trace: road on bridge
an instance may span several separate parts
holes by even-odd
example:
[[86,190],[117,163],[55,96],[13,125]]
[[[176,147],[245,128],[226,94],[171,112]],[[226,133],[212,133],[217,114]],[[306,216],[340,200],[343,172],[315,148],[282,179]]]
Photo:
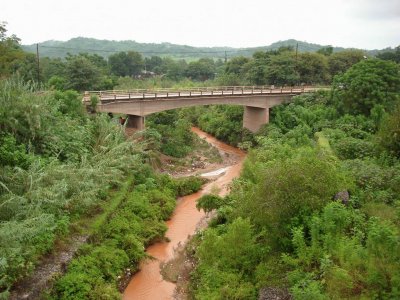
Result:
[[284,94],[293,95],[316,91],[317,90],[326,89],[326,87],[305,86],[287,87],[281,87],[277,88],[273,86],[224,86],[222,87],[204,87],[185,89],[180,90],[174,89],[140,90],[142,89],[128,90],[89,91],[85,92],[83,100],[85,102],[90,102],[90,97],[96,95],[102,104],[118,100],[151,100],[158,99],[179,98],[221,96],[226,96],[230,95],[239,96],[262,95],[280,95]]

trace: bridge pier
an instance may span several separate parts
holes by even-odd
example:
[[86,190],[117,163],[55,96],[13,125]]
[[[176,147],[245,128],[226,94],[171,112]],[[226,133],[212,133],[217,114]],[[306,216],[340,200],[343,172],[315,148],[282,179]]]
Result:
[[261,108],[257,107],[245,106],[244,108],[243,123],[243,127],[248,129],[252,132],[254,133],[258,131],[261,127],[263,125],[267,123],[269,123],[269,108]]
[[145,117],[141,116],[133,115],[128,115],[128,119],[127,126],[129,128],[133,128],[138,130],[142,130],[145,129]]

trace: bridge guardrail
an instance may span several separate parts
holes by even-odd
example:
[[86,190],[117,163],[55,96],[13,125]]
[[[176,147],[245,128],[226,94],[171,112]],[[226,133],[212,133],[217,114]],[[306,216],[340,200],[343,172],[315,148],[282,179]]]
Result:
[[286,87],[264,86],[217,86],[215,87],[199,87],[179,89],[172,88],[156,89],[141,89],[119,90],[91,91],[86,91],[82,100],[84,102],[89,102],[92,95],[98,95],[100,102],[105,101],[107,102],[121,100],[140,100],[161,99],[183,97],[215,96],[236,95],[273,94],[287,94],[311,92],[317,90],[327,89],[330,87],[322,86],[298,86]]

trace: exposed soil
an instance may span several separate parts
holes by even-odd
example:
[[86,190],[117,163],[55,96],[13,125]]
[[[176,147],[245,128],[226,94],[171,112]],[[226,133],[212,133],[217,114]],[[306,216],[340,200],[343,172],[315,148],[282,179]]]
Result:
[[[197,245],[193,241],[193,236],[190,236],[185,244],[181,244],[175,250],[174,255],[172,259],[166,262],[160,264],[161,273],[164,280],[175,283],[175,288],[173,296],[173,299],[178,300],[189,300],[190,276],[191,273],[194,269],[196,264],[196,260],[194,256],[195,250]],[[198,224],[196,229],[196,233],[201,230],[207,227],[208,223],[216,214],[212,212],[203,217]]]
[[189,242],[186,245],[182,245],[175,251],[174,258],[169,261],[165,263],[161,263],[161,273],[165,281],[166,280],[175,283],[176,287],[173,296],[174,299],[179,300],[188,300],[188,295],[190,278],[190,274],[193,270],[195,265],[195,260],[193,256],[194,250]]
[[183,159],[179,159],[164,155],[160,156],[161,163],[160,172],[168,174],[176,178],[182,177],[193,176],[227,166],[235,164],[237,161],[237,157],[219,150],[204,139],[198,139],[196,142],[195,150]]
[[271,287],[263,287],[265,288],[261,288],[259,292],[259,296],[258,300],[289,300],[293,299],[288,290],[283,288]]
[[14,289],[11,293],[10,300],[29,299],[38,299],[44,289],[50,289],[52,286],[54,278],[61,273],[65,272],[66,267],[76,252],[82,244],[86,243],[88,236],[84,235],[77,235],[71,237],[65,241],[57,243],[55,250],[50,254],[42,258],[33,274],[23,279],[16,284]]

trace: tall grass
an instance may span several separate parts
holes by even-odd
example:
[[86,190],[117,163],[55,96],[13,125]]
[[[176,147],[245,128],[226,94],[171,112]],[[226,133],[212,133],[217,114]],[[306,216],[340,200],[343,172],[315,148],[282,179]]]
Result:
[[[119,185],[129,173],[140,172],[143,166],[141,155],[132,142],[126,141],[120,126],[111,122],[106,116],[89,117],[73,113],[69,113],[68,109],[61,112],[59,108],[62,100],[56,99],[52,93],[39,93],[36,86],[22,83],[18,78],[0,82],[0,142],[2,137],[11,137],[16,143],[15,147],[11,144],[0,151],[0,178],[0,298],[6,298],[13,283],[32,270],[39,256],[51,250],[56,238],[67,233],[70,222],[87,213],[98,204],[110,187]],[[27,163],[20,165],[7,161],[7,157],[19,156],[29,158]]]

